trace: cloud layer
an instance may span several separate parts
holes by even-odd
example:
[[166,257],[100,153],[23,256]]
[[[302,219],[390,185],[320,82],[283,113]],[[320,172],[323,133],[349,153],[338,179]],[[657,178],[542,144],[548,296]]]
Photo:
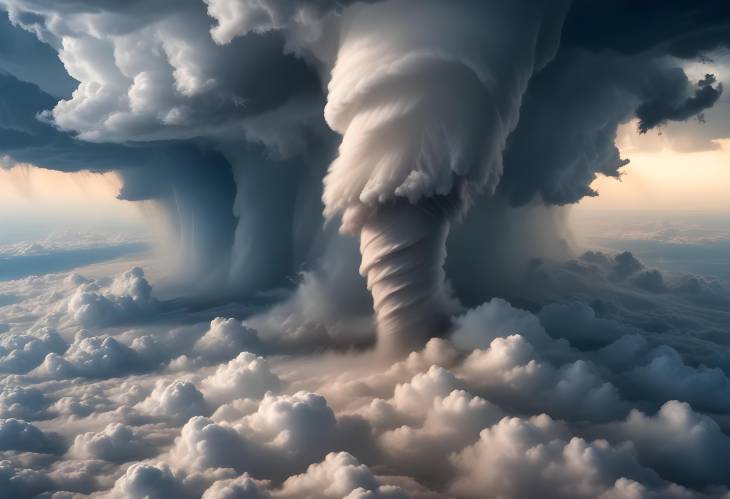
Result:
[[[603,308],[579,300],[545,304],[537,315],[497,298],[453,317],[449,337],[433,340],[399,360],[386,359],[371,350],[322,352],[322,336],[302,337],[295,351],[286,340],[257,333],[256,324],[269,324],[261,315],[244,320],[216,318],[201,324],[190,314],[182,327],[172,325],[140,270],[134,269],[102,282],[76,275],[25,279],[7,284],[23,294],[19,303],[0,308],[3,324],[14,324],[2,336],[14,339],[15,351],[36,350],[2,381],[0,439],[4,458],[2,476],[10,497],[29,497],[42,492],[126,498],[172,494],[184,497],[355,498],[522,497],[591,498],[643,497],[722,498],[730,486],[723,464],[730,455],[730,438],[726,434],[728,376],[712,354],[698,362],[698,345],[678,343],[635,325],[607,317]],[[82,326],[70,306],[80,290],[92,289],[111,302],[140,299],[155,306],[133,324],[99,322]],[[649,298],[657,293],[634,279],[648,270],[630,254],[592,253],[564,266],[592,265],[604,272],[615,296],[630,292]],[[669,278],[663,295],[678,292]],[[593,279],[594,296],[601,296],[600,280]],[[549,268],[556,277],[566,269]],[[343,338],[332,338],[334,349]]]

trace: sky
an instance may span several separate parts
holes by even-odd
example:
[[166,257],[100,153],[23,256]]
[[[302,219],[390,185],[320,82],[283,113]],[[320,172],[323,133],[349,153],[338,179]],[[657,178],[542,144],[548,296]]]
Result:
[[730,174],[727,167],[730,162],[730,140],[719,140],[717,150],[681,153],[666,149],[651,151],[628,145],[620,150],[632,159],[631,165],[619,181],[609,178],[598,178],[592,187],[601,194],[595,198],[583,200],[578,209],[591,210],[625,210],[666,212],[690,212],[710,214],[726,214],[730,209]]
[[[730,171],[727,167],[730,162],[726,128],[727,117],[730,112],[730,100],[723,96],[713,107],[704,113],[702,123],[694,120],[669,124],[656,130],[640,134],[637,120],[632,120],[620,126],[617,131],[616,143],[622,155],[631,159],[630,166],[624,170],[620,183],[608,177],[598,177],[592,186],[601,196],[583,199],[576,211],[611,210],[627,210],[665,213],[719,215],[730,212]],[[689,61],[683,65],[688,74],[697,79],[709,71],[721,78],[729,72],[730,60],[726,49],[720,49],[709,55],[707,61]]]
[[21,165],[8,170],[0,170],[0,210],[15,227],[4,226],[3,239],[4,244],[45,237],[51,232],[72,228],[92,230],[109,230],[116,226],[128,226],[143,230],[143,208],[116,199],[121,184],[118,176],[113,173],[96,174],[87,172],[66,173],[42,169],[27,165]]
[[728,499],[730,495],[730,195],[730,6],[723,2],[594,0],[178,0],[114,1],[0,0],[0,499],[396,499]]

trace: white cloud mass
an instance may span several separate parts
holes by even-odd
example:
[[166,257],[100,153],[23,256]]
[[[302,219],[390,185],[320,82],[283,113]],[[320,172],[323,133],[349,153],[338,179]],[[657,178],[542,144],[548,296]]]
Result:
[[[697,365],[686,358],[680,347],[650,346],[655,341],[639,329],[597,318],[582,305],[548,306],[538,316],[496,299],[454,317],[452,332],[399,359],[385,359],[370,350],[338,352],[344,338],[331,338],[333,352],[317,353],[322,340],[291,350],[291,344],[257,334],[254,324],[272,324],[260,316],[252,321],[218,318],[181,327],[155,323],[162,305],[138,269],[107,279],[91,279],[75,274],[29,278],[9,284],[22,299],[0,309],[3,321],[11,326],[3,335],[7,356],[20,360],[9,363],[0,394],[0,443],[4,457],[0,477],[11,497],[29,497],[42,492],[98,497],[311,498],[532,498],[721,498],[730,492],[730,482],[724,464],[730,456],[730,438],[726,434],[724,387],[730,382],[721,368]],[[153,306],[134,323],[98,321],[84,328],[69,312],[68,303],[80,289],[91,289],[111,302],[136,299]],[[351,341],[359,345],[361,331],[354,330]]]

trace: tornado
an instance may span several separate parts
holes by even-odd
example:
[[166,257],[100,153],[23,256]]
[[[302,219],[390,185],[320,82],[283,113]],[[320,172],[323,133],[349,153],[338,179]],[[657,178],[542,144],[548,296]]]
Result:
[[449,218],[439,203],[427,203],[411,204],[407,202],[382,206],[369,217],[360,231],[360,251],[363,259],[359,271],[367,280],[367,286],[372,295],[380,337],[380,345],[384,351],[415,348],[431,337],[439,334],[448,324],[446,320],[455,307],[444,287],[443,265],[446,257],[445,244],[449,229]]
[[532,75],[554,57],[568,2],[546,2],[538,0],[486,0],[457,2],[437,0],[396,0],[352,6],[342,14],[337,35],[339,43],[330,74],[325,118],[330,127],[343,136],[337,155],[324,180],[324,215],[329,219],[340,216],[342,232],[360,236],[361,272],[373,297],[379,350],[408,352],[447,330],[455,305],[449,292],[444,271],[446,241],[451,224],[463,214],[477,195],[493,193],[502,173],[502,156],[508,136],[517,126],[522,96]]

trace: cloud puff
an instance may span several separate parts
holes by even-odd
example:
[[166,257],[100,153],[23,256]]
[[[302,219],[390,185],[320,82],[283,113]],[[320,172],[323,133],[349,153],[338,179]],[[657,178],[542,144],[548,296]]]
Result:
[[455,345],[466,351],[478,348],[485,348],[489,346],[493,339],[517,332],[532,344],[541,347],[550,342],[550,338],[547,334],[537,318],[531,313],[514,308],[507,301],[500,299],[492,299],[492,300],[466,312],[454,319],[454,330],[451,337]]
[[242,352],[237,357],[225,364],[220,365],[213,374],[203,379],[201,387],[207,399],[218,404],[231,401],[240,398],[251,398],[260,399],[269,391],[277,391],[283,386],[278,376],[272,373],[266,360],[247,352]]
[[266,491],[268,483],[256,480],[246,473],[238,477],[229,479],[216,481],[205,491],[202,497],[204,499],[268,499],[269,495]]
[[68,302],[68,314],[75,321],[83,326],[104,326],[117,323],[138,320],[153,311],[157,303],[151,294],[151,288],[144,276],[143,269],[136,267],[116,277],[106,289],[100,291],[96,285],[81,284],[71,296]]
[[139,368],[139,363],[135,351],[108,335],[92,336],[86,331],[80,331],[63,357],[53,353],[47,355],[43,362],[35,371],[39,374],[51,378],[65,378],[79,376],[94,378],[110,377],[125,374]]
[[664,404],[655,416],[649,416],[637,410],[632,411],[625,421],[609,425],[609,435],[616,439],[632,442],[642,463],[657,471],[665,479],[691,486],[728,484],[728,476],[722,464],[730,453],[730,439],[722,431],[715,421],[706,416],[694,412],[688,404],[675,401],[671,401]]
[[393,406],[407,418],[418,420],[423,419],[431,408],[433,401],[438,398],[445,398],[454,391],[463,387],[463,382],[455,377],[451,372],[441,367],[433,365],[425,372],[417,374],[409,381],[395,386],[392,399]]
[[169,419],[180,424],[195,416],[206,415],[210,412],[208,406],[202,394],[193,383],[181,380],[176,380],[170,383],[161,380],[157,382],[155,388],[149,396],[135,406],[141,412],[164,419]]
[[[121,141],[189,137],[215,129],[239,129],[244,119],[275,108],[290,98],[307,93],[317,79],[300,60],[283,53],[283,39],[275,33],[249,37],[224,46],[216,45],[209,32],[210,20],[202,0],[173,5],[163,0],[139,10],[130,6],[94,10],[93,2],[59,5],[52,2],[31,3],[20,0],[7,0],[6,4],[12,21],[37,34],[56,48],[67,72],[79,82],[72,96],[59,102],[45,116],[62,129],[77,131],[83,139]],[[249,70],[243,72],[231,71],[226,62],[234,59],[244,63]],[[297,86],[283,85],[283,81],[297,81]],[[268,82],[260,87],[261,77]],[[86,15],[93,9],[95,16]],[[99,37],[100,32],[110,36]]]
[[5,386],[0,393],[0,418],[15,418],[27,420],[47,419],[51,416],[48,411],[49,401],[42,391],[36,388],[28,388],[21,386]]
[[569,341],[572,346],[583,349],[591,349],[608,345],[628,332],[618,322],[596,316],[595,310],[586,304],[579,302],[575,302],[567,304],[551,304],[542,308],[539,313],[540,323],[553,338],[564,338]]
[[61,451],[63,446],[57,436],[51,436],[45,433],[33,425],[25,421],[12,418],[7,419],[0,419],[0,449],[7,451],[23,451],[41,453],[57,453]]
[[[490,496],[525,498],[538,496],[549,498],[595,498],[618,493],[615,488],[618,481],[622,478],[654,485],[657,481],[653,474],[639,465],[630,447],[612,447],[605,441],[598,440],[591,442],[575,437],[566,440],[562,433],[560,424],[545,416],[538,416],[531,419],[505,418],[495,425],[482,431],[479,440],[451,458],[459,473],[449,491],[458,497],[471,498]],[[619,488],[626,488],[624,481],[618,483]]]
[[626,411],[617,389],[609,382],[604,381],[596,368],[582,360],[564,365],[557,369],[548,363],[540,361],[531,345],[518,335],[513,335],[506,338],[495,338],[487,350],[475,350],[466,358],[463,368],[464,376],[490,398],[513,407],[519,407],[534,411],[542,410],[564,418],[574,418],[609,419]]
[[66,343],[55,330],[47,330],[39,334],[6,334],[0,337],[0,371],[8,373],[25,373],[38,366],[49,353],[63,354],[67,347]]
[[51,488],[52,483],[45,474],[28,469],[16,468],[9,460],[2,460],[0,463],[0,498],[5,499],[11,499],[28,497],[32,497]]
[[210,322],[210,327],[205,333],[197,342],[194,347],[195,351],[209,359],[214,360],[223,360],[235,357],[238,352],[250,350],[255,351],[260,348],[260,344],[256,331],[249,328],[240,321],[230,318],[217,317]]
[[632,383],[634,392],[640,394],[642,399],[663,401],[671,399],[675,399],[687,402],[697,409],[715,412],[725,412],[730,410],[730,400],[729,396],[730,380],[721,369],[702,366],[698,367],[692,367],[686,364],[676,350],[667,346],[661,346],[648,353],[647,365],[637,366],[629,373],[627,383]]
[[171,452],[174,462],[183,467],[198,470],[212,468],[231,468],[244,470],[254,468],[255,458],[250,445],[233,427],[216,423],[203,417],[192,417],[183,427],[174,447]]
[[364,499],[368,498],[377,499],[403,499],[407,497],[398,487],[380,485],[377,479],[367,467],[361,464],[350,453],[329,453],[321,463],[310,465],[305,473],[287,478],[281,488],[271,495],[275,498],[285,498],[320,499],[331,498]]
[[151,443],[147,442],[136,432],[130,427],[117,423],[111,423],[99,432],[89,432],[77,435],[72,446],[69,450],[72,454],[81,458],[98,459],[114,462],[124,462],[144,458],[154,453],[155,448]]
[[[393,463],[413,476],[429,481],[437,481],[449,476],[450,467],[447,458],[451,453],[460,450],[477,439],[481,429],[492,424],[501,419],[502,410],[487,401],[462,390],[454,390],[446,396],[431,398],[423,401],[428,413],[419,421],[413,421],[410,417],[413,413],[406,412],[401,415],[402,419],[409,422],[382,433],[379,437],[379,444],[386,456],[385,460]],[[396,410],[404,410],[398,403],[399,393],[393,399]],[[427,461],[423,459],[424,454],[431,456]]]
[[304,455],[315,454],[329,443],[329,439],[336,426],[336,421],[333,411],[327,404],[325,398],[317,394],[300,391],[294,394],[277,396],[268,393],[261,402],[257,411],[246,418],[245,423],[249,430],[255,434],[258,441],[263,442],[272,448],[294,455]]
[[218,423],[202,417],[193,418],[185,424],[171,452],[171,459],[180,466],[194,470],[204,470],[210,468],[232,468],[242,472],[249,472],[257,478],[282,478],[316,460],[320,459],[335,442],[338,435],[338,423],[332,410],[321,395],[304,392],[298,392],[291,395],[280,395],[266,394],[255,411],[239,420],[228,423]]
[[128,499],[142,497],[153,499],[161,499],[167,497],[180,497],[184,498],[193,497],[184,487],[179,479],[175,477],[168,466],[164,465],[156,466],[149,464],[134,464],[129,467],[124,475],[116,481],[109,495],[119,499]]
[[329,0],[284,1],[280,0],[245,0],[241,2],[229,0],[204,0],[208,7],[208,14],[219,23],[211,29],[211,35],[215,42],[221,45],[229,44],[234,38],[245,35],[251,32],[260,33],[286,28],[289,23],[294,22],[299,24],[299,29],[317,29],[317,25],[322,22],[317,19],[322,14],[321,10],[336,4]]

